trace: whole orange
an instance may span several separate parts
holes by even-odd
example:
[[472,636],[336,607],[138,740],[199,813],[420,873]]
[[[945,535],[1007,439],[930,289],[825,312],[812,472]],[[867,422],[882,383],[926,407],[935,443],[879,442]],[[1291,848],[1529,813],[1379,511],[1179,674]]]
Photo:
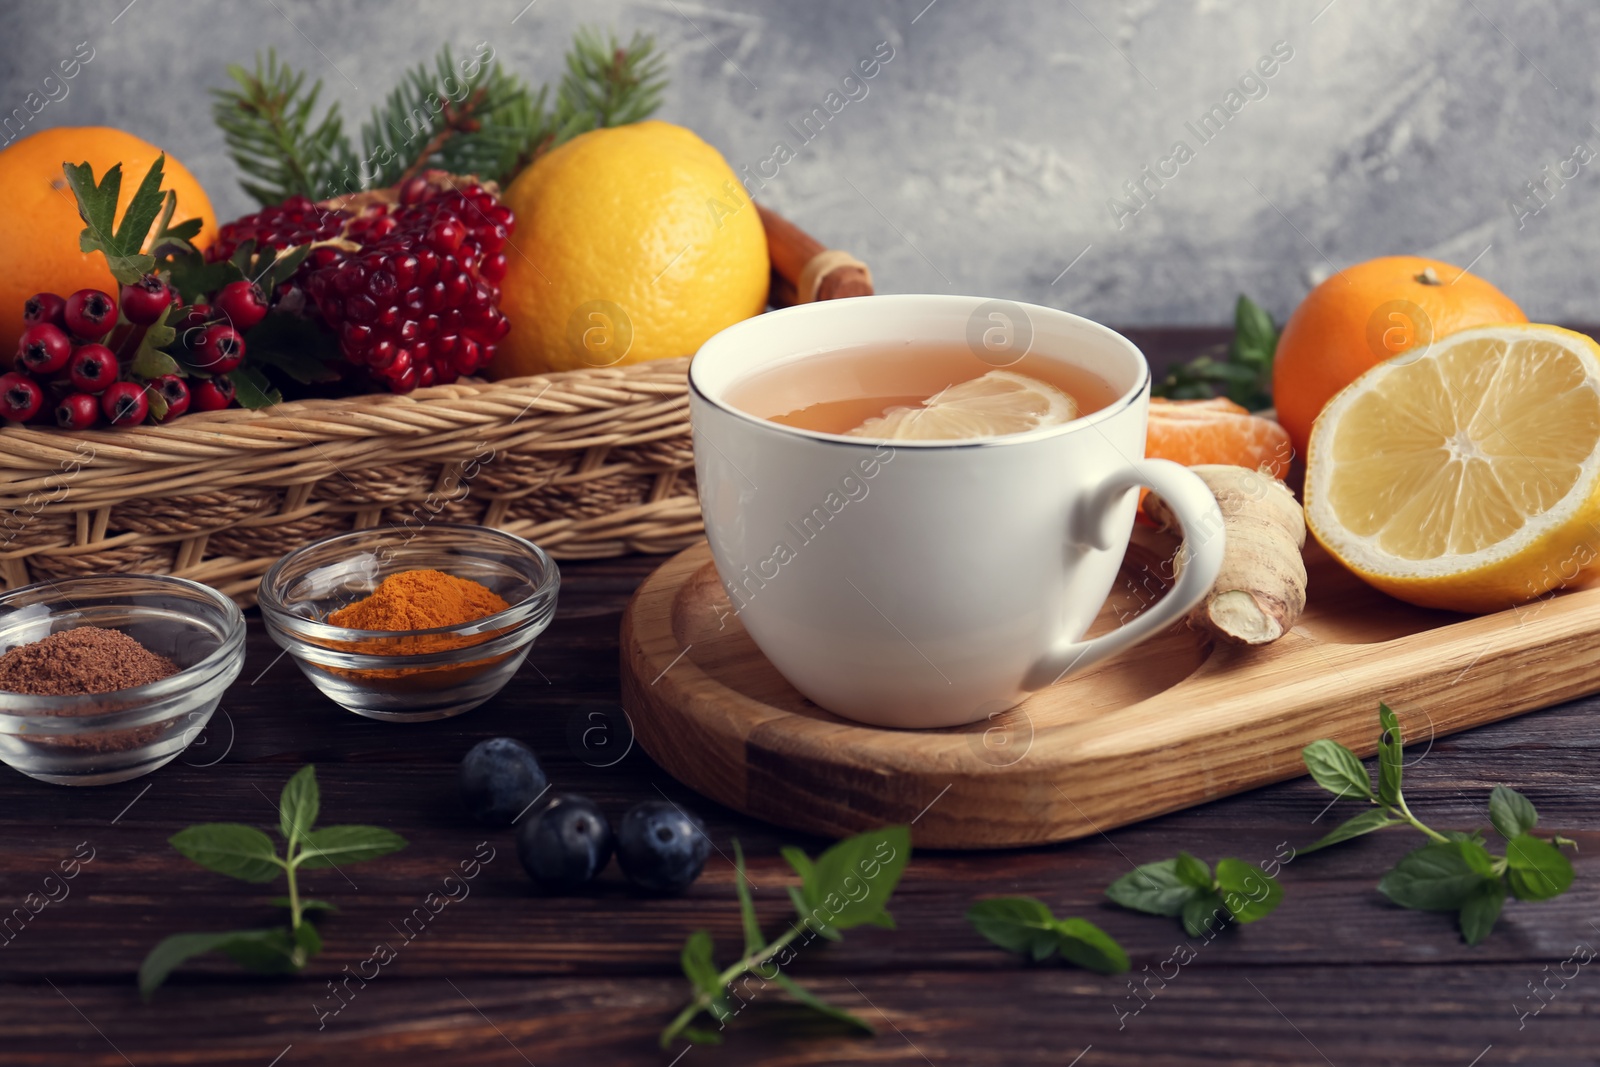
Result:
[[[79,235],[84,225],[62,171],[63,163],[91,163],[98,182],[113,165],[121,162],[123,174],[118,204],[118,219],[161,149],[124,131],[106,127],[59,127],[38,132],[0,151],[0,190],[4,190],[6,207],[0,214],[0,256],[9,266],[0,276],[0,363],[8,364],[11,351],[24,326],[22,305],[34,293],[53,292],[63,297],[90,286],[116,295],[118,289],[102,254],[80,252]],[[216,233],[217,223],[209,198],[191,173],[169,154],[164,165],[163,188],[176,192],[177,202],[172,225],[197,216],[205,223],[197,242],[203,248]]]
[[1315,287],[1292,314],[1280,336],[1274,362],[1273,397],[1277,416],[1299,454],[1304,455],[1314,420],[1331,398],[1371,367],[1400,353],[1462,329],[1484,325],[1528,322],[1524,312],[1490,282],[1443,262],[1414,256],[1391,256],[1374,259],[1339,272]]

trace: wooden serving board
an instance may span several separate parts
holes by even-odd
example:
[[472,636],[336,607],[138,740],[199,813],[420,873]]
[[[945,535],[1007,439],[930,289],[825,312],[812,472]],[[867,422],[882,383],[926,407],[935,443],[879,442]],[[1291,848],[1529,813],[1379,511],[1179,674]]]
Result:
[[[1600,588],[1565,592],[1494,616],[1471,617],[1415,608],[1368,589],[1310,543],[1308,611],[1290,635],[1263,649],[1216,646],[1181,625],[1101,665],[1066,679],[992,720],[954,729],[903,731],[864,726],[833,716],[799,695],[767,662],[732,613],[703,541],[666,562],[639,587],[622,619],[622,701],[644,750],[684,784],[738,811],[794,829],[835,837],[890,823],[911,823],[919,847],[1001,848],[1073,839],[1304,773],[1299,751],[1317,737],[1333,737],[1366,756],[1376,751],[1378,701],[1395,708],[1410,745],[1600,690]],[[1124,561],[1122,580],[1090,633],[1108,630],[1172,549],[1172,543],[1141,527]]]

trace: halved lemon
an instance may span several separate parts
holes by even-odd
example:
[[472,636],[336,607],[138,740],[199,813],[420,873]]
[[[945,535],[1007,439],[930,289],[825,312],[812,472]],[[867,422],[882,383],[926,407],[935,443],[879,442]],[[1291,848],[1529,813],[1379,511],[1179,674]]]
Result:
[[1014,372],[996,370],[946,388],[916,408],[897,406],[849,431],[848,435],[897,440],[956,440],[1015,434],[1064,423],[1077,417],[1078,409],[1074,397],[1049,384]]
[[1330,553],[1369,584],[1418,605],[1481,613],[1508,608],[1600,571],[1600,345],[1587,336],[1549,325],[1484,326],[1450,334],[1423,350],[1404,353],[1369,370],[1335,397],[1314,422],[1308,450],[1305,507],[1308,526]]

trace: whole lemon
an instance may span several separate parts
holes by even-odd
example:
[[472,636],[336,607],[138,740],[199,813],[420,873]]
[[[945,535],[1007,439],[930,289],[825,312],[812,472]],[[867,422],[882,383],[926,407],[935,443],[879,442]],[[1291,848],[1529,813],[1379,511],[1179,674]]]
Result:
[[[7,207],[0,215],[0,253],[12,266],[0,276],[0,350],[8,354],[23,329],[24,302],[32,295],[47,291],[65,297],[82,288],[96,288],[116,296],[119,290],[102,254],[81,252],[78,239],[84,225],[62,171],[63,163],[91,163],[97,183],[116,163],[122,163],[122,179],[118,199],[117,220],[162,149],[124,131],[106,127],[57,127],[34,134],[0,150],[0,187],[6,191]],[[163,167],[163,189],[175,191],[177,200],[172,225],[196,217],[204,224],[196,245],[204,248],[216,233],[217,224],[211,203],[197,180],[170,154]]]
[[766,306],[770,268],[764,229],[755,206],[722,156],[690,130],[658,120],[584,133],[549,153],[515,179],[503,199],[516,215],[516,229],[507,246],[508,265],[501,303],[512,329],[499,344],[491,371],[498,378],[692,355],[705,340],[728,325],[760,313]]

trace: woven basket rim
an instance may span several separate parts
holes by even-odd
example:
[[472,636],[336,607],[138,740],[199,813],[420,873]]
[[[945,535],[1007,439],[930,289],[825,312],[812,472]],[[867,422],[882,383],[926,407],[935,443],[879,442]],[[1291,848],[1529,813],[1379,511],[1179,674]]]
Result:
[[624,366],[561,371],[496,380],[471,379],[415,390],[408,394],[378,393],[355,394],[347,397],[289,400],[260,409],[230,408],[219,411],[190,413],[168,423],[144,424],[129,427],[70,430],[16,423],[0,426],[0,444],[12,443],[37,447],[82,441],[108,447],[127,446],[141,440],[177,440],[210,428],[228,429],[245,426],[268,428],[275,423],[289,424],[298,420],[322,418],[330,414],[382,413],[387,409],[414,411],[418,406],[449,405],[453,401],[470,401],[492,394],[512,395],[533,392],[536,398],[558,385],[592,387],[601,392],[605,383],[626,381],[634,385],[655,378],[674,381],[687,375],[689,356],[640,362]]

